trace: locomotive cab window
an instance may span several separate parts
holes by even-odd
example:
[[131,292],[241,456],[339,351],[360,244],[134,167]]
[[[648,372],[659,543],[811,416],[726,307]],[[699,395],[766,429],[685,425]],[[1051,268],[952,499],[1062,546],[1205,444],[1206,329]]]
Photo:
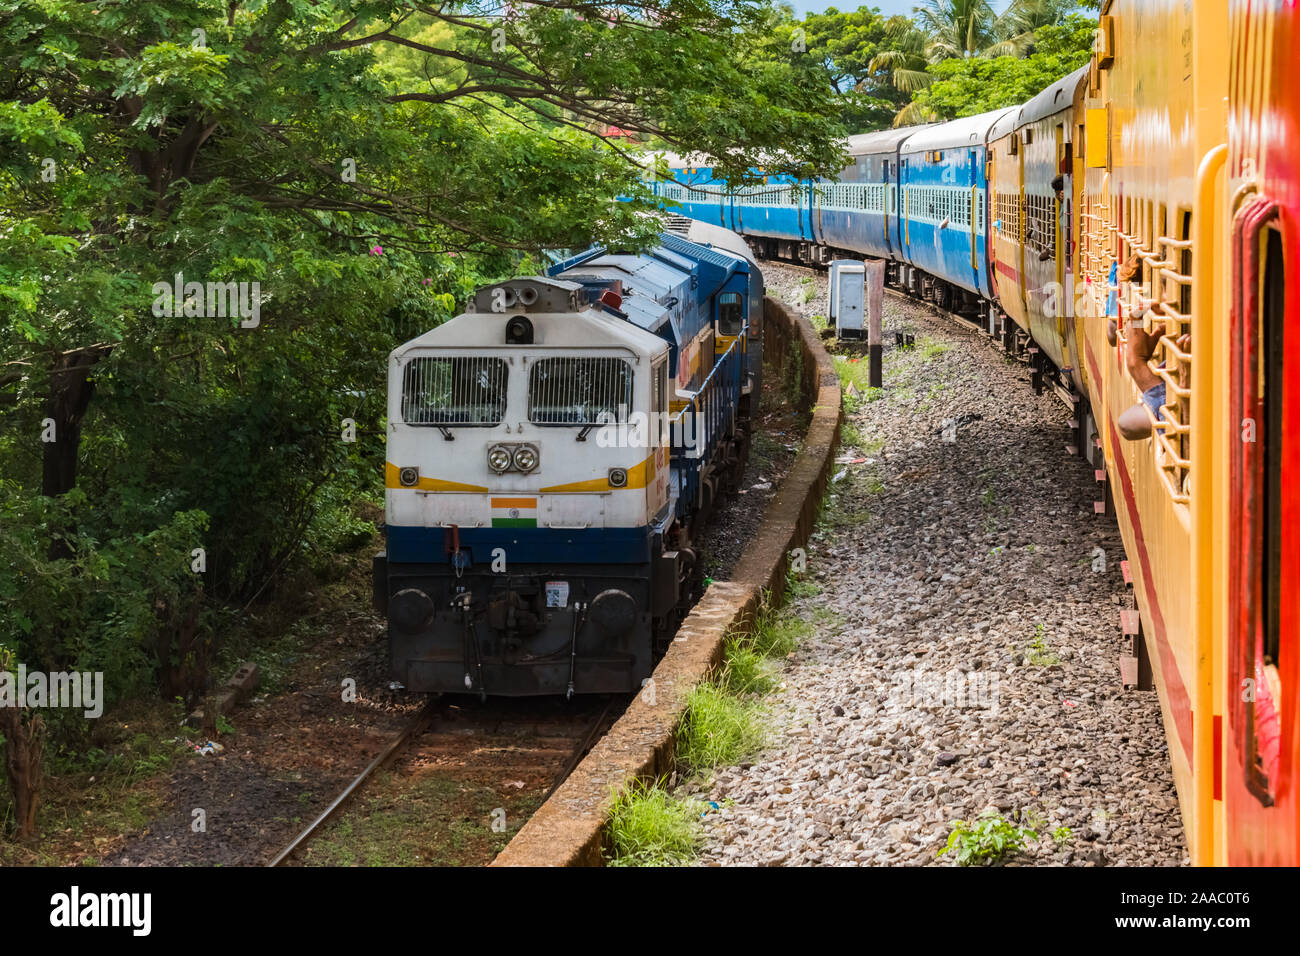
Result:
[[403,372],[401,417],[403,422],[410,425],[446,427],[451,426],[490,426],[499,424],[503,418],[506,402],[507,366],[503,359],[466,356],[448,357],[421,357],[412,358],[405,366]]
[[732,292],[719,294],[717,304],[717,331],[720,336],[738,336],[743,328],[744,321],[742,296],[738,293]]
[[626,422],[632,405],[633,371],[628,362],[618,357],[559,357],[538,359],[531,368],[528,392],[528,421],[542,425],[595,425],[608,422]]

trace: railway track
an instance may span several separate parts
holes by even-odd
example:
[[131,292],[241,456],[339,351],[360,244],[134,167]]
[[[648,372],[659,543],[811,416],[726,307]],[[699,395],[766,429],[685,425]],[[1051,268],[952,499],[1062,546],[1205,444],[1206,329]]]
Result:
[[311,842],[338,820],[361,792],[379,786],[374,780],[381,770],[400,762],[409,769],[442,763],[455,764],[458,773],[510,775],[551,780],[543,800],[552,794],[617,718],[632,696],[613,695],[594,699],[583,698],[565,707],[551,701],[552,712],[539,715],[529,712],[529,704],[536,708],[537,701],[526,699],[457,700],[445,697],[431,699],[406,726],[393,736],[380,752],[318,815],[265,865],[276,868],[302,860]]

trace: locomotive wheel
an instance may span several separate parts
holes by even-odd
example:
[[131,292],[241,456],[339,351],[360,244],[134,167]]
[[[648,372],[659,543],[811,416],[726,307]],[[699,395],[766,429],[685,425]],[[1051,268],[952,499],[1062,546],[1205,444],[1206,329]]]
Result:
[[679,586],[679,603],[675,611],[682,614],[698,600],[702,593],[703,587],[702,565],[693,549],[682,549],[680,553],[681,557],[681,574]]

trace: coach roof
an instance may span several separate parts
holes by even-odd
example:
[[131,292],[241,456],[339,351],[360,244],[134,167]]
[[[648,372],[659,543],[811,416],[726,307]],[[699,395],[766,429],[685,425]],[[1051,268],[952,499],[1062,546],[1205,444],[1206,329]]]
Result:
[[921,130],[929,128],[932,124],[913,126],[896,129],[885,130],[850,136],[847,141],[847,150],[850,155],[856,156],[895,152],[901,142]]
[[926,128],[918,132],[903,143],[902,152],[907,154],[930,150],[976,146],[985,146],[991,128],[1006,115],[1014,111],[1015,107],[1007,109],[991,111]]

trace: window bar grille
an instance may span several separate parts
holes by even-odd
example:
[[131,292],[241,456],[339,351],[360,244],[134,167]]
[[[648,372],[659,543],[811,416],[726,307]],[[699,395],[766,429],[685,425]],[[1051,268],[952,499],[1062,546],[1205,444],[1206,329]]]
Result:
[[632,401],[632,372],[623,360],[610,357],[566,357],[541,359],[532,368],[529,389],[529,421],[538,424],[597,424],[602,413],[606,413],[616,421],[627,421]]
[[408,362],[403,371],[402,420],[411,425],[491,425],[499,423],[504,412],[506,389],[506,364],[503,360],[468,356],[451,357],[417,357]]

